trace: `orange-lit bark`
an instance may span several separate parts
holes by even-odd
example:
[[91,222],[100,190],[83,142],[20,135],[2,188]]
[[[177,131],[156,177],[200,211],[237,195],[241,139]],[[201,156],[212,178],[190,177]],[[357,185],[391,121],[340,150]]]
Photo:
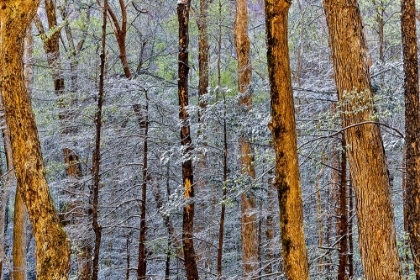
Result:
[[2,70],[0,88],[8,126],[10,131],[13,160],[18,185],[22,188],[23,197],[28,211],[34,235],[36,247],[37,271],[37,279],[41,280],[48,279],[67,279],[70,266],[70,248],[66,233],[62,228],[50,195],[45,175],[45,170],[34,116],[31,106],[31,102],[26,90],[23,72],[23,64],[22,60],[26,30],[36,12],[39,1],[18,0],[13,2],[1,1],[2,8],[0,12],[1,35],[0,48],[0,66]]
[[276,178],[274,184],[277,188],[280,212],[280,224],[282,247],[286,278],[303,280],[309,279],[309,275],[303,225],[302,195],[301,191],[297,149],[296,128],[294,104],[292,91],[291,76],[287,33],[288,19],[288,11],[290,7],[290,2],[285,0],[265,0],[267,46],[268,50],[267,54],[269,77],[271,89],[271,112],[272,118],[269,125],[273,138],[276,160],[275,170]]
[[396,235],[394,221],[394,215],[386,159],[380,132],[378,125],[370,123],[361,125],[356,124],[366,121],[371,121],[374,116],[373,96],[371,90],[369,76],[369,65],[366,53],[367,49],[359,7],[356,0],[324,0],[324,5],[329,33],[329,41],[331,49],[338,95],[342,110],[341,114],[343,127],[352,126],[344,131],[344,137],[346,144],[351,176],[356,196],[359,239],[359,245],[364,274],[366,280],[381,279],[401,279],[401,271],[396,243]]

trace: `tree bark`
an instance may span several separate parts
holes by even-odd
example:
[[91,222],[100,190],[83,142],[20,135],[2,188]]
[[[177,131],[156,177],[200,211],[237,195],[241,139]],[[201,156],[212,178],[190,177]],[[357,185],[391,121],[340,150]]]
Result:
[[[236,0],[236,17],[234,27],[234,35],[238,64],[238,83],[239,105],[245,114],[251,109],[252,103],[252,99],[250,87],[252,72],[250,52],[250,42],[248,36],[248,23],[247,0]],[[242,248],[242,274],[244,278],[251,277],[258,266],[258,252],[255,203],[255,197],[252,191],[248,191],[241,196],[241,226]],[[253,150],[247,136],[242,133],[240,143],[241,173],[255,179],[255,171],[253,163]]]
[[344,131],[344,136],[347,146],[347,151],[353,183],[357,200],[357,214],[359,225],[359,244],[364,274],[366,280],[381,279],[401,279],[401,271],[396,244],[394,217],[386,159],[379,127],[375,124],[356,125],[361,122],[374,119],[373,97],[370,86],[368,63],[366,55],[367,47],[364,36],[362,20],[356,0],[324,0],[324,5],[329,33],[329,39],[335,73],[335,78],[342,109],[341,115],[343,127],[352,126]]
[[[198,28],[198,74],[199,78],[198,91],[198,106],[199,104],[198,119],[199,124],[197,135],[200,140],[199,142],[200,148],[197,153],[197,160],[195,172],[196,176],[196,197],[205,197],[207,192],[211,190],[206,188],[207,182],[206,174],[207,170],[207,155],[204,149],[206,145],[205,132],[205,124],[204,117],[207,106],[207,99],[209,80],[208,66],[209,56],[208,31],[207,24],[208,0],[200,0],[200,12],[196,21]],[[205,208],[206,207],[203,198],[196,207],[196,216],[198,211],[202,218],[197,220],[196,233],[206,233],[207,236],[211,235],[211,231],[206,228],[210,221],[211,216],[204,214]],[[212,259],[208,257],[211,255],[211,248],[208,247],[209,242],[200,242],[196,248],[197,252],[197,261],[199,266],[210,267]]]
[[347,199],[347,193],[346,189],[347,177],[347,163],[345,147],[346,147],[345,141],[343,136],[341,143],[341,165],[340,180],[338,188],[338,195],[337,200],[338,204],[337,213],[337,217],[339,218],[338,225],[338,238],[340,239],[339,246],[339,255],[338,280],[343,280],[348,279],[347,273],[346,271],[348,255],[348,246],[347,242],[348,238],[348,222]]
[[415,0],[401,0],[401,17],[402,39],[404,67],[405,79],[404,78],[405,115],[406,167],[406,202],[407,226],[416,277],[417,280],[420,280],[420,183],[420,118],[418,70],[416,26],[415,9]]
[[[22,196],[23,198],[22,188],[17,185],[16,192],[14,209],[13,246],[13,280],[26,280],[26,255],[27,251],[26,244],[27,243],[26,228],[27,213]],[[27,29],[25,40],[24,38],[24,70],[25,84],[29,96],[31,96],[30,88],[32,87],[33,71],[31,62],[33,54],[33,42],[32,29],[31,26]],[[5,139],[6,153],[9,155],[6,157],[11,159],[7,162],[9,170],[13,170],[12,154],[10,144],[10,133],[6,127],[4,135]]]
[[22,57],[24,49],[24,38],[28,27],[39,5],[39,1],[20,0],[11,2],[1,1],[2,8],[0,12],[1,33],[0,54],[0,66],[3,71],[0,88],[8,126],[10,131],[13,160],[18,185],[22,187],[24,195],[23,199],[27,207],[34,235],[36,246],[36,263],[37,279],[67,279],[70,266],[70,248],[66,233],[62,228],[48,188],[35,119],[31,106],[31,102],[26,90],[24,78]]
[[195,258],[195,254],[193,238],[194,202],[193,168],[191,156],[192,146],[189,121],[189,115],[186,109],[188,105],[188,74],[189,70],[188,57],[189,35],[188,26],[189,20],[190,0],[179,0],[177,6],[177,11],[179,27],[179,43],[178,66],[178,93],[180,110],[179,113],[179,118],[182,124],[180,133],[182,149],[182,178],[184,190],[184,196],[185,202],[183,213],[183,222],[182,235],[185,263],[186,276],[188,280],[198,280],[198,272]]
[[102,231],[102,227],[99,222],[99,192],[101,176],[100,170],[101,156],[100,148],[101,146],[102,111],[104,100],[105,68],[106,58],[105,60],[106,37],[107,12],[108,6],[108,1],[104,0],[103,10],[101,42],[100,67],[100,72],[99,89],[97,101],[97,106],[94,120],[95,128],[95,147],[92,160],[92,168],[93,186],[91,187],[90,198],[90,204],[92,208],[92,226],[95,236],[93,256],[93,261],[92,280],[97,280],[99,272],[99,258],[101,241]]
[[[141,213],[139,244],[139,253],[138,274],[137,279],[146,279],[146,268],[147,263],[146,248],[146,234],[147,230],[146,225],[146,213],[147,187],[147,183],[149,179],[148,166],[148,141],[149,119],[149,109],[147,92],[145,93],[146,101],[145,116],[143,117],[144,127],[143,153],[143,160],[142,181],[143,179],[142,186]],[[140,114],[140,106],[135,106],[135,111],[137,107],[137,109]]]
[[300,280],[309,279],[309,275],[303,225],[302,195],[301,190],[298,160],[295,115],[291,81],[291,76],[287,33],[288,19],[288,12],[291,2],[283,0],[265,0],[266,27],[267,41],[267,56],[269,76],[271,91],[271,119],[269,126],[273,137],[276,159],[275,171],[276,177],[274,184],[278,192],[280,215],[280,224],[282,247],[286,278]]

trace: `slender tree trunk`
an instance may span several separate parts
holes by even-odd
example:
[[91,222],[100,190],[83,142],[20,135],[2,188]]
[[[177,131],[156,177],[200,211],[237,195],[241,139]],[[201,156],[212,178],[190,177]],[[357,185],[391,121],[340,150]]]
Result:
[[[208,31],[207,23],[208,3],[209,0],[200,0],[200,14],[197,22],[199,34],[199,52],[198,56],[199,68],[199,84],[198,88],[199,100],[199,105],[201,110],[205,110],[207,103],[204,96],[208,93],[209,77],[208,68],[209,54]],[[202,122],[202,112],[200,112],[199,118],[199,122]]]
[[346,175],[347,171],[347,163],[346,155],[345,146],[346,148],[344,137],[343,137],[341,145],[341,163],[340,182],[338,188],[338,201],[337,215],[339,218],[338,229],[338,238],[340,239],[339,246],[339,255],[338,280],[343,280],[348,279],[346,271],[348,255],[348,246],[347,242],[348,238],[348,223],[347,200],[347,194],[346,187],[347,179]]
[[103,13],[102,32],[100,62],[100,74],[99,89],[97,101],[97,105],[94,122],[95,124],[95,147],[92,160],[92,169],[93,185],[91,188],[90,199],[92,210],[92,226],[95,236],[93,259],[93,265],[92,280],[97,280],[99,271],[99,257],[101,241],[102,227],[99,223],[99,215],[98,211],[99,205],[99,192],[101,176],[100,175],[100,169],[101,155],[100,151],[101,141],[102,114],[102,110],[104,99],[105,67],[105,56],[107,15],[108,1],[104,0]]
[[353,262],[354,258],[354,254],[353,233],[353,216],[354,212],[353,199],[353,187],[351,182],[351,178],[349,178],[348,194],[349,202],[349,208],[348,213],[349,211],[348,230],[348,244],[349,248],[348,259],[348,271],[349,279],[353,279],[354,277],[354,267]]
[[35,239],[37,266],[37,279],[67,279],[68,272],[70,267],[70,248],[66,233],[62,228],[51,198],[46,180],[43,160],[34,116],[31,106],[31,102],[26,90],[24,79],[22,58],[24,49],[24,37],[32,19],[36,12],[39,2],[35,1],[20,0],[12,2],[4,2],[0,14],[1,32],[0,55],[0,66],[3,71],[0,86],[7,124],[10,131],[13,160],[18,185],[23,189],[23,199],[27,207]]
[[222,195],[221,214],[219,224],[218,246],[217,261],[217,273],[219,280],[222,276],[222,257],[223,253],[224,233],[224,224],[226,208],[225,202],[227,194],[227,177],[228,173],[227,158],[228,153],[227,136],[226,112],[226,96],[224,91],[223,96],[224,107],[223,116],[223,191]]
[[[234,28],[234,34],[235,44],[238,62],[238,81],[239,105],[245,113],[251,109],[252,103],[252,98],[250,88],[251,77],[252,73],[250,53],[250,43],[247,32],[248,26],[247,0],[236,0],[236,16]],[[258,266],[258,251],[256,221],[255,196],[250,190],[246,193],[242,194],[241,203],[241,226],[242,248],[242,274],[244,278],[251,277]],[[241,172],[245,175],[255,179],[255,172],[253,162],[253,150],[247,136],[242,133],[240,143]]]
[[288,20],[288,11],[290,7],[290,2],[283,0],[265,0],[265,5],[267,44],[267,54],[269,77],[271,89],[271,111],[272,119],[269,124],[273,137],[276,159],[275,171],[276,175],[275,183],[278,193],[280,216],[280,224],[282,247],[286,278],[300,280],[309,279],[309,274],[303,226],[303,220],[302,197],[298,162],[295,115],[291,79],[287,32]]
[[[198,63],[199,67],[198,72],[199,79],[198,92],[198,106],[199,104],[198,118],[199,126],[197,136],[202,139],[198,143],[202,147],[206,147],[205,130],[205,122],[204,117],[207,106],[207,97],[209,81],[208,65],[209,57],[209,50],[207,24],[208,0],[200,0],[200,12],[196,21],[198,28]],[[199,149],[197,153],[197,161],[195,173],[196,175],[196,197],[200,197],[204,198],[210,190],[206,188],[207,156],[203,149]],[[211,235],[211,229],[207,228],[212,216],[204,214],[205,208],[205,204],[204,199],[200,199],[196,213],[198,212],[202,219],[197,219],[196,233],[206,233],[207,236]],[[197,261],[199,266],[210,267],[212,259],[208,257],[211,255],[211,248],[208,247],[209,242],[200,242],[197,247]]]
[[267,245],[266,249],[265,258],[266,265],[264,271],[267,274],[271,274],[273,271],[273,265],[275,249],[277,247],[277,243],[275,243],[275,239],[274,222],[275,212],[277,211],[275,205],[275,197],[274,180],[272,172],[269,172],[268,187],[267,209],[266,226],[266,233],[265,231]]
[[357,211],[359,235],[359,245],[364,273],[364,277],[368,280],[379,279],[401,279],[401,269],[397,250],[393,208],[390,191],[389,179],[384,149],[378,124],[359,124],[365,122],[371,122],[374,115],[373,108],[373,98],[370,87],[368,63],[366,55],[367,47],[364,36],[362,20],[356,0],[324,0],[324,5],[329,31],[329,39],[331,48],[339,99],[342,104],[342,123],[343,127],[351,126],[344,131],[351,174],[357,200]]
[[126,263],[126,280],[129,280],[130,278],[130,248],[129,244],[130,238],[131,233],[129,233],[126,240],[126,252],[127,256]]
[[415,0],[401,0],[401,16],[402,38],[403,54],[405,78],[404,80],[405,98],[405,111],[406,171],[406,191],[407,225],[413,259],[414,267],[416,274],[416,279],[420,280],[420,133],[420,116],[418,71],[417,46],[415,8]]
[[[143,167],[142,176],[143,174],[142,190],[141,213],[139,245],[139,252],[138,275],[137,279],[146,279],[146,270],[147,260],[145,242],[146,244],[146,230],[147,232],[146,223],[146,210],[147,188],[147,183],[149,179],[148,168],[148,135],[149,125],[148,108],[149,110],[147,91],[146,94],[146,104],[144,120],[144,130],[143,153]],[[138,106],[138,110],[140,113],[140,106]]]
[[182,236],[184,252],[186,276],[188,280],[198,280],[198,272],[195,258],[195,254],[193,238],[194,200],[193,167],[191,158],[192,144],[190,132],[189,115],[186,109],[188,105],[188,74],[189,70],[188,57],[189,35],[188,26],[189,20],[190,0],[178,0],[177,9],[179,28],[179,44],[178,67],[178,93],[180,110],[179,114],[179,118],[182,124],[180,136],[183,153],[182,168],[182,175],[184,191],[185,204],[183,212],[183,225]]

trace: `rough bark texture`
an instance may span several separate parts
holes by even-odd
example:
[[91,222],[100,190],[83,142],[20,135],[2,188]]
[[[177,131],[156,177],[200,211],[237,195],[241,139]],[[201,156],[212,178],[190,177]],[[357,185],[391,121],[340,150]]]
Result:
[[[236,0],[236,17],[234,27],[234,35],[238,64],[238,84],[239,104],[245,113],[250,110],[252,103],[252,97],[249,89],[251,80],[252,72],[250,53],[250,42],[248,36],[248,23],[247,0]],[[249,191],[241,196],[241,226],[242,248],[242,273],[243,277],[251,277],[258,266],[258,251],[256,222],[255,199],[253,193]],[[242,135],[240,143],[241,172],[247,176],[255,179],[255,172],[253,164],[253,150],[246,136]]]
[[[14,210],[13,244],[13,280],[26,280],[26,255],[27,251],[26,244],[27,246],[26,228],[27,212],[24,204],[23,197],[22,188],[17,185],[16,192]],[[24,42],[24,68],[25,86],[26,86],[28,95],[31,96],[31,92],[30,89],[32,85],[33,71],[31,61],[33,54],[33,39],[31,25],[27,30]],[[10,135],[7,127],[5,130],[4,137],[7,138],[4,142],[8,160],[7,165],[9,170],[13,170],[12,153],[10,143]]]
[[265,0],[267,46],[268,50],[267,54],[269,77],[271,88],[271,98],[272,118],[269,126],[273,136],[276,159],[275,171],[276,175],[275,184],[278,194],[280,213],[280,224],[282,247],[286,278],[300,280],[309,279],[308,265],[303,227],[302,197],[301,190],[297,151],[296,127],[294,105],[291,82],[291,76],[287,35],[288,17],[288,12],[291,2],[282,0]]
[[374,114],[373,109],[373,97],[370,89],[369,72],[366,54],[367,48],[364,36],[361,16],[356,0],[324,0],[324,7],[326,15],[337,89],[342,108],[341,114],[343,127],[351,126],[344,131],[351,174],[357,201],[356,209],[358,218],[359,242],[364,275],[367,280],[374,279],[401,279],[401,272],[396,244],[396,235],[395,231],[393,207],[391,200],[389,179],[385,155],[379,127],[375,124],[358,124],[365,121],[371,121]]
[[179,114],[179,118],[182,124],[180,136],[183,153],[182,170],[182,176],[183,182],[185,203],[183,213],[183,224],[182,235],[185,263],[186,276],[188,280],[198,280],[198,272],[195,257],[193,237],[194,201],[193,168],[191,156],[192,146],[189,121],[189,115],[186,109],[188,105],[188,74],[189,70],[188,59],[189,32],[188,31],[190,0],[178,0],[177,10],[179,27],[179,44],[178,67],[178,93],[180,110]]
[[22,0],[10,2],[1,1],[2,8],[0,12],[1,34],[0,57],[0,66],[3,72],[0,88],[8,126],[10,131],[13,160],[18,185],[22,186],[26,206],[28,210],[36,244],[36,263],[37,279],[67,279],[70,263],[70,251],[69,242],[66,234],[62,228],[51,198],[45,176],[45,172],[34,114],[31,107],[31,103],[25,87],[22,58],[23,54],[25,33],[37,9],[39,2]]
[[415,0],[401,0],[401,17],[402,39],[405,79],[404,78],[405,100],[405,136],[406,146],[406,192],[407,224],[414,266],[416,274],[416,279],[420,280],[420,133],[419,82],[417,52],[416,29],[415,4]]

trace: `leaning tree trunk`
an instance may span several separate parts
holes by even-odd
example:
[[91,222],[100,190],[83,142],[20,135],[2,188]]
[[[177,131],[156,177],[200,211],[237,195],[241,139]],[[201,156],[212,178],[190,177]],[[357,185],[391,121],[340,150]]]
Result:
[[[251,109],[252,103],[252,97],[249,89],[252,73],[250,53],[250,43],[247,32],[248,25],[247,0],[236,0],[236,18],[234,28],[234,32],[235,44],[238,62],[238,81],[239,105],[245,114]],[[258,251],[255,206],[255,195],[250,191],[242,194],[241,203],[241,226],[242,248],[242,273],[243,277],[251,277],[258,267]],[[253,163],[253,150],[247,136],[242,133],[240,143],[241,172],[245,175],[255,179],[255,171]]]
[[37,9],[39,1],[18,0],[11,2],[3,2],[0,14],[1,31],[0,56],[0,66],[3,72],[0,88],[8,126],[10,131],[13,160],[17,180],[17,184],[21,186],[24,200],[28,211],[35,239],[37,265],[36,263],[37,279],[67,279],[68,272],[70,267],[70,248],[66,233],[62,228],[48,188],[35,119],[31,106],[31,102],[26,90],[23,72],[23,64],[22,59],[24,47],[24,39],[26,31]]
[[295,115],[291,81],[291,76],[287,35],[289,0],[265,0],[267,44],[268,50],[267,54],[269,77],[271,88],[271,97],[272,119],[269,125],[273,137],[276,159],[275,171],[276,175],[275,184],[278,192],[280,215],[280,224],[282,247],[286,278],[300,280],[309,279],[309,275],[303,225],[302,195],[301,190],[298,160]]
[[184,253],[186,275],[188,280],[198,280],[198,272],[195,257],[195,252],[193,242],[194,196],[193,173],[193,168],[191,156],[192,146],[189,121],[189,115],[186,109],[188,105],[188,71],[189,73],[188,56],[189,34],[188,29],[190,4],[190,0],[178,0],[177,9],[179,28],[179,44],[178,67],[178,93],[180,110],[179,117],[182,125],[180,134],[183,153],[182,170],[182,175],[184,190],[185,205],[183,212],[183,222],[182,237]]
[[415,0],[402,0],[401,5],[401,15],[402,39],[405,79],[404,81],[405,95],[405,113],[406,169],[406,192],[407,224],[414,266],[416,274],[416,279],[420,280],[420,183],[420,118],[418,70],[416,31]]
[[401,279],[401,271],[396,243],[393,207],[391,199],[389,179],[384,149],[378,124],[371,122],[374,117],[373,98],[370,85],[368,64],[366,55],[367,47],[364,36],[362,20],[356,0],[324,0],[324,5],[329,31],[329,38],[337,88],[342,110],[341,114],[343,127],[345,127],[344,136],[346,143],[351,175],[357,201],[357,212],[359,236],[359,244],[364,274],[366,280],[381,279]]

